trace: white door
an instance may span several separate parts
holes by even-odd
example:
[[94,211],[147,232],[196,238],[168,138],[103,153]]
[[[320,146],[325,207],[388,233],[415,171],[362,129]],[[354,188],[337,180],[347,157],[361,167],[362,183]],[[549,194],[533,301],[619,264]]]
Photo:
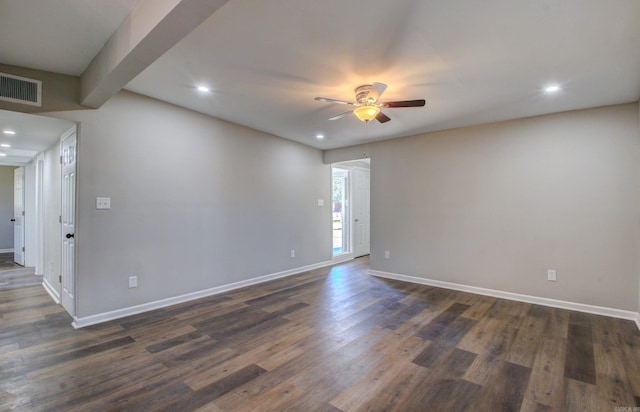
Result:
[[75,242],[75,205],[76,171],[76,146],[77,140],[75,131],[63,139],[61,144],[62,172],[62,183],[61,218],[62,228],[61,232],[62,238],[61,275],[61,303],[70,315],[75,316],[75,254],[74,250]]
[[370,254],[370,170],[357,167],[353,169],[353,224],[354,246],[354,257],[364,256]]
[[14,170],[14,219],[13,217],[14,225],[14,262],[20,265],[24,265],[24,186],[24,167],[19,167]]

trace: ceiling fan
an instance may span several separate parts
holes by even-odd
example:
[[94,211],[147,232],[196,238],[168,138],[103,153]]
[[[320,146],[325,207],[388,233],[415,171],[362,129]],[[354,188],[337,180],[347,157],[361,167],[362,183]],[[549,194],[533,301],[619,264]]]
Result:
[[349,115],[353,113],[360,121],[368,122],[376,118],[381,124],[392,120],[382,112],[380,109],[410,107],[420,107],[425,106],[425,99],[388,102],[378,102],[379,98],[386,89],[387,85],[380,83],[374,83],[371,85],[364,85],[360,86],[355,89],[355,102],[351,102],[321,97],[315,97],[315,100],[324,102],[355,106],[354,109],[337,115],[330,118],[329,120],[335,120]]

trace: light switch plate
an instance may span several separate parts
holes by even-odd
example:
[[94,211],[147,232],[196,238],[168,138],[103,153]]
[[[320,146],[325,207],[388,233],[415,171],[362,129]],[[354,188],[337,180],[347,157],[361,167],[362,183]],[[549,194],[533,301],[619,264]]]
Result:
[[108,197],[97,197],[96,200],[96,209],[101,210],[105,210],[110,209],[110,203],[111,199]]
[[324,206],[324,199],[318,199],[317,203],[320,207]]

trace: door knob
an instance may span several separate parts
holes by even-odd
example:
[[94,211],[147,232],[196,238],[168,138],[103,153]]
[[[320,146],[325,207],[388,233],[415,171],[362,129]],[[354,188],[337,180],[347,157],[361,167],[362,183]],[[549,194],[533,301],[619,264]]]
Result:
[[355,222],[358,222],[360,220],[356,219],[355,218]]
[[17,220],[13,218],[9,220],[12,222],[15,222]]
[[73,233],[69,233],[65,235],[67,236],[66,237],[67,239],[74,238],[74,234]]

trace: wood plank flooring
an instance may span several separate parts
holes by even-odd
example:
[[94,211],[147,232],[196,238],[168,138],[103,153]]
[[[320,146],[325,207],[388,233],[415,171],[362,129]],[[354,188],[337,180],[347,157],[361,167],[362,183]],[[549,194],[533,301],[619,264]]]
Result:
[[640,334],[633,322],[372,277],[367,274],[368,262],[366,258],[79,330],[72,330],[69,316],[52,301],[41,286],[0,291],[0,410],[49,411],[446,411],[613,411],[640,406]]
[[15,269],[21,268],[21,266],[16,264],[14,261],[14,253],[3,252],[1,253],[0,254],[0,270]]
[[0,253],[0,290],[5,290],[28,286],[38,285],[42,284],[43,278],[42,276],[35,275],[35,268],[31,267],[24,267],[14,263],[14,253]]

